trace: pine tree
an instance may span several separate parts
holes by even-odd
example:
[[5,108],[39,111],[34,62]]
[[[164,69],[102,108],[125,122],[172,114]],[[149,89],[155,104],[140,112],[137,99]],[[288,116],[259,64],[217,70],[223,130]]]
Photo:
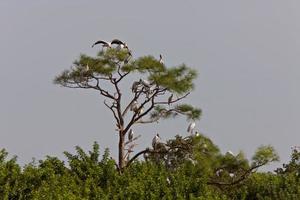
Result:
[[[136,124],[142,124],[158,122],[160,119],[175,117],[180,114],[186,116],[188,120],[198,120],[202,111],[188,104],[179,103],[186,98],[194,88],[194,81],[197,75],[196,71],[183,64],[173,67],[166,67],[162,61],[157,59],[152,56],[144,56],[133,60],[131,49],[116,47],[110,47],[104,48],[95,56],[81,55],[70,69],[64,71],[54,79],[54,83],[67,88],[92,89],[98,91],[100,95],[104,98],[104,104],[111,112],[115,120],[119,138],[118,152],[119,152],[117,168],[121,171],[140,155],[151,150],[147,149],[138,153],[129,160],[129,156],[135,146],[134,142],[139,136],[126,140],[126,136]],[[126,81],[131,82],[131,87],[126,87]],[[124,101],[130,99],[127,103]]]

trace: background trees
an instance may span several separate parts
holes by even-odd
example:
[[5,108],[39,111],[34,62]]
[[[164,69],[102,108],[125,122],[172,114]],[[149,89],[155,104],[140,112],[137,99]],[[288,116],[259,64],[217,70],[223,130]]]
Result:
[[[66,161],[62,161],[55,157],[48,156],[43,160],[31,162],[22,168],[16,162],[16,157],[8,159],[8,153],[4,150],[0,151],[0,199],[7,199],[79,199],[187,199],[299,199],[300,184],[295,160],[295,152],[292,153],[292,159],[290,163],[285,165],[293,164],[295,170],[285,171],[285,167],[277,173],[264,173],[251,170],[254,166],[264,165],[278,158],[272,147],[260,147],[254,155],[251,163],[240,153],[236,155],[222,154],[214,143],[207,137],[201,135],[184,138],[178,136],[167,141],[168,151],[158,157],[151,153],[145,161],[135,160],[121,175],[116,169],[114,160],[110,158],[108,149],[100,154],[98,144],[94,143],[92,150],[86,152],[77,145],[75,155],[65,151]],[[186,143],[182,146],[189,148],[182,149],[180,143]]]

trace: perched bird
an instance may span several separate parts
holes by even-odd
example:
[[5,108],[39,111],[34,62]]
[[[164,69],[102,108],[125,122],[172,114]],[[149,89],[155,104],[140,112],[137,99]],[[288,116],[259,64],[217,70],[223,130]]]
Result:
[[116,44],[118,49],[119,49],[119,50],[124,48],[128,49],[128,48],[127,44],[117,39],[115,39],[111,41],[111,45]]
[[173,97],[173,95],[172,93],[168,99],[168,105],[170,105],[172,101]]
[[86,71],[90,71],[88,70],[90,69],[88,63],[86,66]]
[[131,128],[128,134],[128,140],[131,141],[132,141],[134,132],[133,131]]
[[159,63],[164,64],[163,59],[161,54],[158,56],[160,56]]
[[124,64],[127,64],[131,58],[132,56],[132,54],[130,50],[128,50],[128,55],[124,61]]
[[195,125],[195,122],[191,122],[188,127],[187,130],[188,131],[186,132],[193,133],[193,131],[195,127],[196,123]]
[[153,149],[156,149],[157,144],[159,144],[161,139],[158,133],[157,133],[155,137],[154,137],[152,141],[152,145]]
[[92,49],[95,45],[100,44],[102,44],[103,49],[104,47],[109,48],[111,48],[111,44],[112,43],[108,42],[102,40],[98,40],[100,41],[96,41],[92,46]]
[[138,115],[141,115],[144,111],[143,107],[142,109],[141,107],[137,112]]
[[152,93],[153,94],[155,87],[156,86],[152,86],[150,87],[144,87],[146,96],[148,99]]
[[140,82],[139,81],[135,81],[135,83],[134,81],[131,88],[133,93],[137,92],[138,88],[140,84]]
[[220,175],[222,174],[224,170],[222,169],[220,169],[216,171],[216,175],[218,176],[222,176]]
[[166,181],[170,186],[171,183],[170,179],[167,177]]
[[226,152],[226,154],[233,156],[235,156],[233,152],[229,150],[229,151]]
[[140,83],[144,85],[146,87],[150,88],[151,86],[151,85],[149,81],[144,79],[140,79]]
[[132,102],[132,103],[130,107],[130,111],[132,111],[136,112],[138,110],[139,106],[138,102],[136,101]]

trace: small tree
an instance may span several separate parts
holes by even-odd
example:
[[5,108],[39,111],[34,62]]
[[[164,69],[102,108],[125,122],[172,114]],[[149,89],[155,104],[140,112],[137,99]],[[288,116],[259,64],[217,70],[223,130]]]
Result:
[[[75,61],[73,66],[68,70],[65,70],[55,78],[54,83],[69,88],[92,89],[98,91],[100,95],[104,97],[104,105],[111,111],[116,123],[116,129],[119,135],[119,142],[118,149],[119,153],[118,160],[118,169],[122,171],[127,166],[140,155],[145,152],[149,153],[149,148],[138,153],[129,160],[129,155],[136,144],[134,142],[139,136],[126,140],[126,136],[135,124],[141,124],[158,122],[160,119],[174,117],[180,114],[187,116],[187,120],[198,120],[201,114],[201,110],[187,104],[179,104],[179,102],[188,96],[194,87],[193,82],[197,75],[196,71],[189,68],[184,64],[174,67],[167,68],[163,63],[152,56],[146,56],[136,59],[132,59],[131,51],[127,48],[121,48],[107,48],[103,49],[94,57],[85,55],[81,55],[79,59]],[[126,86],[126,77],[128,81],[132,81],[131,88]]]

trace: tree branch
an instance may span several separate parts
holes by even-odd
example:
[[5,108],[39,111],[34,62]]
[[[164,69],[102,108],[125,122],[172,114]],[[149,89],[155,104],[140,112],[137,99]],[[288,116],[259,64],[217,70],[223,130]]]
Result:
[[[104,101],[105,106],[109,108],[112,112],[114,117],[117,121],[117,124],[120,125],[120,121],[116,114],[114,109],[113,108],[115,107],[114,104],[110,106],[107,104],[105,100]],[[120,128],[119,126],[118,128]]]
[[214,181],[212,180],[207,182],[207,184],[211,185],[215,185],[219,187],[224,186],[232,186],[237,184],[243,181],[255,170],[260,167],[261,167],[267,163],[263,163],[265,164],[260,164],[252,167],[244,172],[239,178],[231,182],[222,182]]
[[188,93],[187,93],[183,96],[169,102],[167,101],[159,102],[155,102],[155,104],[165,104],[174,103],[181,100],[182,99],[186,98],[190,93],[189,91]]

